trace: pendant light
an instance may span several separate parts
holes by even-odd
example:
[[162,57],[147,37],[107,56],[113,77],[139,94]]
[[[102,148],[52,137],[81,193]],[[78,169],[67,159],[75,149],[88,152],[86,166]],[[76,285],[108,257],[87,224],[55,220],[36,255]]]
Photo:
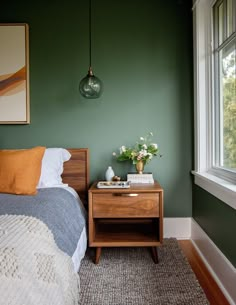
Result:
[[88,74],[80,81],[79,88],[81,95],[88,99],[93,99],[98,98],[101,96],[103,87],[102,81],[97,77],[93,74],[92,68],[91,51],[92,50],[91,45],[92,45],[91,38],[91,0],[89,0],[89,67]]

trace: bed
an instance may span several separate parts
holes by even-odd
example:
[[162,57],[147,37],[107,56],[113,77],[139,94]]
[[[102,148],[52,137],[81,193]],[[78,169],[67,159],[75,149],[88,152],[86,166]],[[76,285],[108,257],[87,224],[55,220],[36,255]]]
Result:
[[51,187],[37,185],[37,194],[32,195],[0,193],[0,304],[9,305],[73,305],[79,303],[79,268],[87,247],[87,213],[85,207],[87,203],[87,192],[89,184],[89,154],[88,149],[66,148],[72,157],[67,161],[63,162],[63,171],[61,175],[62,183]]

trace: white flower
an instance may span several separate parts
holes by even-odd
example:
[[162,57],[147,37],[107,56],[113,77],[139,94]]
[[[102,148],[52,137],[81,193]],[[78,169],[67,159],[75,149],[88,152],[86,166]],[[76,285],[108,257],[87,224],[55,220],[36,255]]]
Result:
[[116,152],[113,152],[112,155],[115,156],[116,156]]
[[147,151],[144,149],[142,149],[139,153],[140,155],[145,156],[147,155]]
[[151,143],[150,145],[156,149],[158,149],[158,145],[155,143]]
[[147,149],[147,145],[145,144],[142,145],[143,149]]
[[144,138],[142,137],[139,138],[141,139],[139,140],[144,141]]
[[120,149],[120,154],[121,154],[126,151],[126,147],[125,146],[121,146]]

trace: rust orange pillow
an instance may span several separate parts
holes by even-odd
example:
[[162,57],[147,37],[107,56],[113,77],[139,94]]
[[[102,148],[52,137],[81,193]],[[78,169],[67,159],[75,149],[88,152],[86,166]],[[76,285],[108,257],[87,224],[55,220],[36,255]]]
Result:
[[28,195],[36,195],[37,191],[36,187],[38,183],[40,177],[42,160],[46,147],[39,146],[30,149],[10,150],[0,150],[0,193],[6,193]]

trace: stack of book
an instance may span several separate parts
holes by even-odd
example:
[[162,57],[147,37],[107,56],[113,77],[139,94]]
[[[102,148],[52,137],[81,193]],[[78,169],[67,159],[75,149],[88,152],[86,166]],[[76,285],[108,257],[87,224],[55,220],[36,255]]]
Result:
[[135,173],[128,173],[127,176],[127,181],[128,181],[133,184],[136,183],[141,183],[154,184],[153,174],[151,173],[145,173],[141,174]]

